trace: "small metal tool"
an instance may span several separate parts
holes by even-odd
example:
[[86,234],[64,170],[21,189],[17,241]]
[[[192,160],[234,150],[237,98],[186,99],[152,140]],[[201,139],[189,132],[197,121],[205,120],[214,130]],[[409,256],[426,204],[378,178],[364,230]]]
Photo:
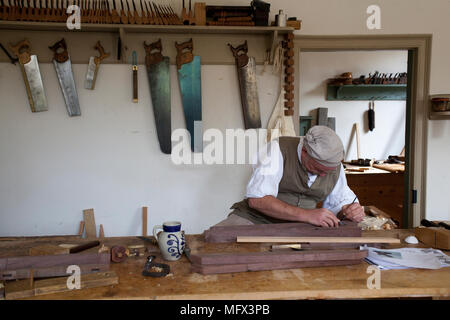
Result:
[[[143,276],[158,277],[162,277],[168,275],[170,272],[170,266],[166,264],[157,263],[153,262],[156,257],[157,256],[151,255],[150,257],[149,255],[145,264],[144,269],[142,273]],[[160,271],[150,271],[155,268],[159,268],[162,270]]]
[[[351,204],[355,203],[355,202],[357,198],[357,197],[356,195],[352,203]],[[340,222],[339,220],[339,225],[343,225],[342,219]],[[345,214],[343,214],[343,215],[345,219]]]

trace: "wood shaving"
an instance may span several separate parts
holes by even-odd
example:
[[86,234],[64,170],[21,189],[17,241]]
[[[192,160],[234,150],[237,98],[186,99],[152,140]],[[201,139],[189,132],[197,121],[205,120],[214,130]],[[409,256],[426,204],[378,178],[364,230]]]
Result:
[[170,273],[165,276],[167,277],[173,277],[173,275],[174,274]]
[[151,271],[154,272],[161,272],[164,270],[162,268],[154,266],[152,266]]

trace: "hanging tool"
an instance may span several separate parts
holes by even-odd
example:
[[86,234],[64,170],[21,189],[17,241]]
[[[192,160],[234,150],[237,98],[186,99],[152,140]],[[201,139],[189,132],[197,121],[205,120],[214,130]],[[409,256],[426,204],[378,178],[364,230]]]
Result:
[[114,24],[116,24],[120,23],[120,17],[117,10],[116,5],[116,1],[114,0],[112,0],[113,6],[113,8],[111,12],[111,19]]
[[94,48],[99,51],[99,56],[94,57],[94,56],[90,57],[85,82],[85,88],[88,89],[92,90],[95,88],[95,84],[98,72],[98,71],[101,61],[108,57],[111,53],[105,53],[104,49],[101,45],[99,40],[97,42]]
[[135,23],[138,24],[142,24],[142,17],[138,14],[134,0],[132,0],[132,2],[134,10],[134,15]]
[[67,45],[64,38],[53,45],[49,47],[54,53],[53,61],[59,82],[62,90],[66,105],[69,116],[80,116],[81,114],[77,92],[73,74],[71,62],[67,49]]
[[368,116],[368,120],[369,130],[372,131],[375,127],[375,118],[374,105],[374,101],[370,101],[369,104]]
[[186,11],[185,4],[185,0],[182,1],[183,5],[181,16],[181,19],[184,25],[189,25],[189,18]]
[[137,59],[137,55],[136,51],[133,51],[132,54],[132,63],[133,85],[133,102],[136,103],[138,102],[138,74]]
[[[47,111],[48,109],[47,101],[44,89],[41,75],[39,67],[38,60],[36,55],[31,55],[30,43],[26,39],[14,45],[10,45],[10,47],[13,52],[18,58],[20,67],[24,80],[29,102],[32,112],[36,112]],[[3,50],[9,55],[2,45]]]
[[[121,9],[120,13],[121,23],[124,24],[128,24],[128,17],[125,13],[123,2],[123,0],[120,0],[121,5]],[[120,59],[121,58],[117,59],[120,60]]]
[[135,18],[131,12],[128,1],[129,0],[125,0],[127,5],[127,9],[128,23],[131,24],[135,24],[136,21]]
[[178,73],[178,78],[180,86],[182,101],[186,122],[186,126],[191,136],[191,150],[194,152],[203,152],[202,110],[201,79],[201,57],[193,55],[193,43],[191,38],[190,40],[179,44],[176,41],[175,44],[177,51],[176,61]]
[[148,20],[149,18],[149,24],[153,24],[152,25],[156,24],[156,22],[152,12],[151,13],[148,7],[147,2],[144,0],[145,7],[147,12]]
[[142,23],[145,24],[149,24],[150,22],[149,17],[145,12],[142,2],[142,0],[140,0],[141,13],[142,19]]
[[144,46],[146,53],[145,63],[146,65],[153,108],[159,143],[162,152],[166,154],[171,154],[171,102],[170,79],[170,59],[166,56],[162,56],[162,49],[161,38],[159,40],[148,45],[144,42]]
[[144,267],[144,269],[142,273],[143,276],[158,277],[162,277],[168,275],[170,272],[170,266],[166,264],[163,264],[154,262],[156,256],[153,256],[153,255],[148,257]]
[[17,64],[15,63],[19,62],[19,59],[17,58],[13,58],[0,42],[0,48],[3,50],[10,60],[12,64]]
[[248,50],[247,41],[245,43],[235,48],[230,44],[228,44],[235,58],[237,68],[241,99],[243,113],[244,117],[245,129],[257,128],[261,128],[261,123],[259,102],[257,90],[256,77],[256,63],[254,58],[247,55]]
[[189,23],[187,24],[191,25],[195,25],[195,22],[193,12],[191,8],[191,0],[189,0],[189,10],[188,17]]

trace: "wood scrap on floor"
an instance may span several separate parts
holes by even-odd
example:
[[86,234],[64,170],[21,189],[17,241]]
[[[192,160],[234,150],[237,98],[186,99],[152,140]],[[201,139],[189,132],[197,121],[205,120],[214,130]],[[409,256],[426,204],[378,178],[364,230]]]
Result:
[[361,230],[357,225],[357,223],[348,221],[342,221],[342,225],[338,227],[334,227],[327,228],[319,227],[306,223],[288,223],[266,224],[239,226],[214,226],[204,232],[204,237],[206,242],[217,243],[226,243],[235,242],[238,236],[295,236],[299,237],[302,236],[306,237],[310,236],[339,237],[361,237]]
[[[29,280],[20,280],[7,282],[5,288],[5,297],[7,300],[24,298],[42,295],[65,292],[77,289],[69,289],[67,283],[69,277],[59,277],[61,278],[44,279],[35,281],[31,288]],[[80,283],[81,289],[91,288],[115,285],[119,283],[119,279],[115,272],[111,271],[109,272],[104,272],[92,274],[82,275]]]
[[198,273],[205,274],[232,273],[237,272],[256,271],[310,267],[329,266],[359,264],[367,255],[367,251],[363,250],[318,250],[316,251],[294,252],[257,252],[249,253],[193,254],[191,256],[192,265],[191,270]]

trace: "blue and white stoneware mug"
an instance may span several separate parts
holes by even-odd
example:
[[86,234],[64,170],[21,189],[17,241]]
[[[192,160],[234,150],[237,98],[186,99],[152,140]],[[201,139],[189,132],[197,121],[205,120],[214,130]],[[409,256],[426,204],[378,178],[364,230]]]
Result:
[[[158,243],[161,253],[164,259],[170,261],[175,261],[179,259],[184,251],[185,245],[185,238],[184,231],[181,230],[181,222],[175,221],[170,221],[168,222],[164,222],[162,226],[158,225],[153,228],[153,234]],[[156,232],[160,229],[164,230],[161,232]]]

